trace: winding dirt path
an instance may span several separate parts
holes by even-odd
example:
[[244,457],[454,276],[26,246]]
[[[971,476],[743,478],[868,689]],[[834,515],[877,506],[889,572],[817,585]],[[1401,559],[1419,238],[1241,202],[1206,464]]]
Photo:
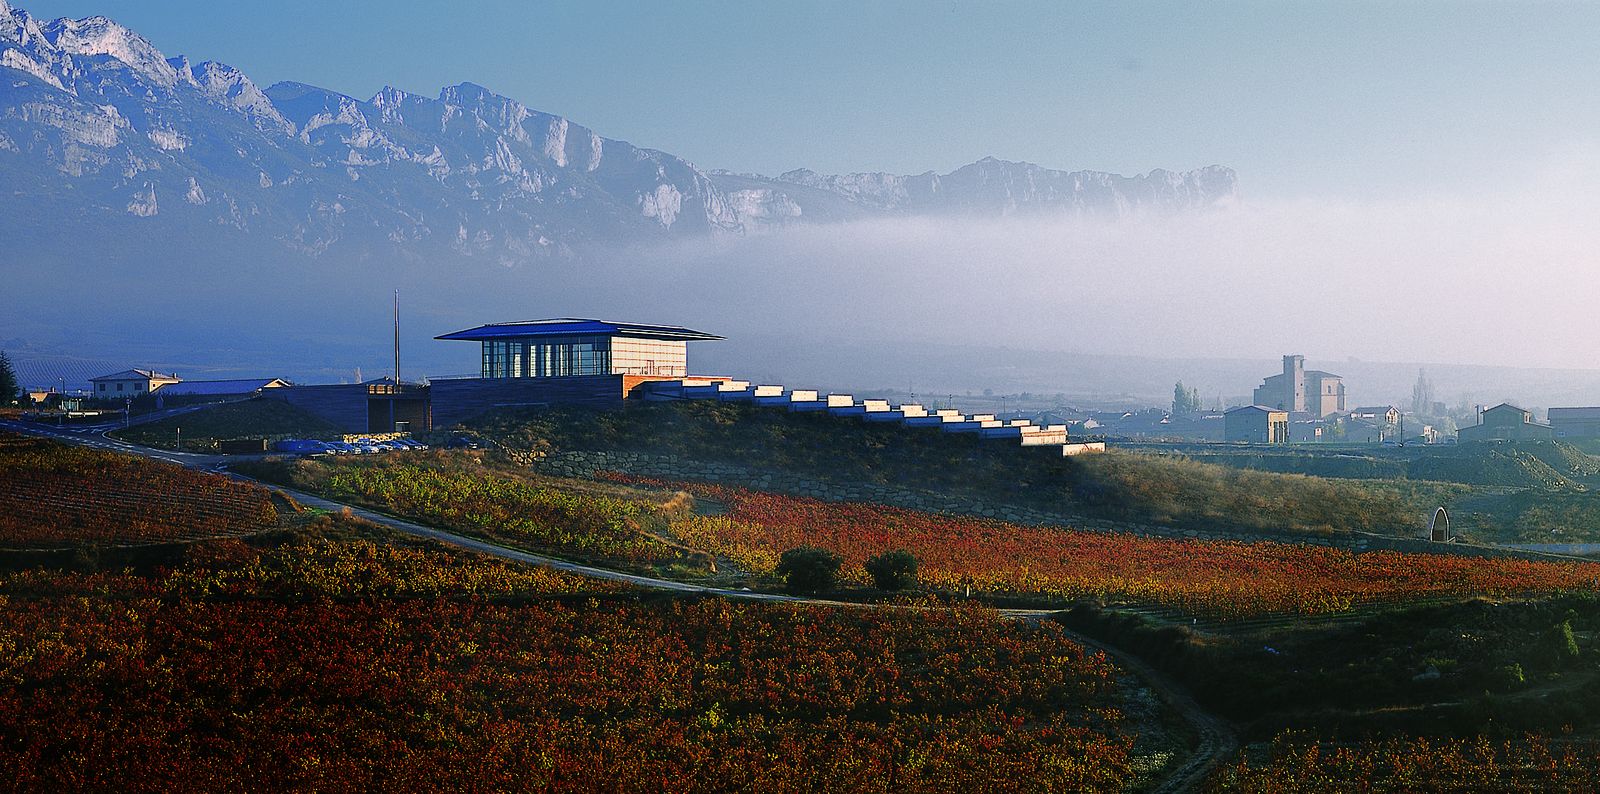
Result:
[[1137,657],[1075,632],[1068,632],[1077,642],[1102,651],[1141,680],[1188,723],[1196,734],[1197,744],[1189,756],[1148,789],[1149,794],[1174,794],[1178,792],[1198,791],[1216,768],[1233,756],[1238,747],[1237,734],[1227,722],[1205,710],[1178,684]]
[[[643,588],[690,594],[700,594],[755,601],[807,604],[868,609],[874,605],[700,585],[625,573],[532,553],[421,524],[362,507],[349,505],[278,485],[255,480],[224,470],[228,459],[222,456],[181,453],[145,448],[95,434],[62,433],[20,422],[0,422],[0,427],[65,442],[155,458],[258,483],[289,496],[303,505],[330,511],[349,510],[354,516],[396,531],[497,557],[596,579],[626,583]],[[1138,678],[1190,726],[1198,741],[1190,756],[1147,789],[1150,794],[1170,794],[1199,790],[1211,773],[1237,750],[1237,735],[1225,721],[1201,708],[1179,684],[1133,655],[1073,631],[1063,629],[1073,640],[1102,652]],[[1013,619],[1046,619],[1055,610],[999,609],[1001,614]]]

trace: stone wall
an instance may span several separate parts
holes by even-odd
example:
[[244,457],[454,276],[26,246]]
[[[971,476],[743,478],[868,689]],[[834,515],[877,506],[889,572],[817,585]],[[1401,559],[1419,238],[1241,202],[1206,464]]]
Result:
[[780,471],[759,469],[740,465],[619,451],[565,451],[525,461],[538,472],[554,476],[588,478],[606,471],[656,479],[707,482],[837,502],[867,502],[955,516],[989,518],[1022,525],[1070,527],[1079,530],[1130,534],[1143,537],[1308,544],[1361,552],[1373,550],[1453,554],[1486,558],[1515,558],[1539,560],[1570,559],[1548,554],[1505,548],[1431,542],[1425,539],[1352,532],[1306,533],[1236,532],[1182,528],[1115,521],[1072,514],[1048,512],[1002,503],[992,503],[975,496],[945,493],[869,483],[841,483]]

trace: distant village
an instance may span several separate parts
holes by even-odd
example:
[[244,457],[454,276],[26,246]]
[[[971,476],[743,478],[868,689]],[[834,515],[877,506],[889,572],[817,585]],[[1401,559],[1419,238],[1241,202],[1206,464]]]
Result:
[[1284,355],[1282,371],[1266,377],[1254,388],[1250,404],[1224,408],[1205,409],[1199,394],[1175,383],[1173,404],[1168,408],[1137,411],[1073,411],[1059,417],[1077,437],[1096,435],[1112,439],[1158,442],[1221,442],[1270,445],[1313,443],[1334,443],[1396,446],[1571,438],[1600,438],[1600,407],[1551,407],[1544,422],[1537,421],[1532,411],[1507,403],[1472,408],[1474,424],[1458,425],[1445,403],[1435,400],[1426,375],[1420,371],[1409,410],[1390,403],[1349,407],[1343,378],[1335,373],[1306,369],[1304,355]]
[[[1284,355],[1281,371],[1263,378],[1245,405],[1205,407],[1198,391],[1176,383],[1170,407],[1137,410],[1029,409],[1018,403],[1012,411],[1005,410],[1005,398],[986,395],[982,400],[1000,400],[1000,409],[981,415],[988,422],[1064,429],[1076,441],[1147,443],[1332,444],[1400,446],[1569,438],[1600,438],[1600,407],[1551,407],[1544,422],[1527,409],[1507,403],[1451,411],[1435,397],[1425,374],[1419,371],[1411,405],[1348,405],[1346,385],[1341,375],[1306,367],[1304,355]],[[457,402],[475,410],[482,407],[453,393],[450,381],[401,383],[385,378],[342,386],[298,386],[278,377],[219,380],[188,380],[152,369],[134,368],[87,378],[88,389],[68,391],[65,376],[56,384],[23,389],[33,408],[65,414],[100,415],[133,407],[146,411],[197,403],[271,396],[295,403],[354,427],[422,428],[455,414]],[[634,380],[686,376],[681,346],[685,339],[718,337],[672,328],[670,341],[626,339],[595,348],[618,348],[615,370]],[[570,370],[499,372],[497,358],[485,352],[484,377],[589,375],[587,364],[576,359]],[[529,362],[543,362],[534,346],[523,351]],[[653,359],[668,353],[673,366],[663,370]],[[641,345],[669,345],[672,349],[632,351]],[[429,392],[449,393],[446,399],[422,397]],[[649,367],[629,359],[647,354]],[[504,358],[514,366],[520,360],[506,352]],[[621,333],[645,334],[632,325]],[[329,401],[337,391],[339,409]],[[458,334],[439,339],[469,338]]]

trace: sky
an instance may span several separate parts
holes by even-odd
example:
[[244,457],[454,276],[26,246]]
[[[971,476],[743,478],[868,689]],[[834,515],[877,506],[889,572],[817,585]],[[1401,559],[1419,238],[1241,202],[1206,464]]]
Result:
[[1222,164],[1238,169],[1244,197],[1262,200],[1319,198],[1387,200],[1486,189],[1595,146],[1599,127],[1600,3],[1341,2],[1337,3],[983,2],[541,2],[494,0],[356,2],[168,0],[23,0],[17,5],[40,17],[106,15],[137,29],[166,53],[230,62],[262,84],[295,79],[367,98],[386,84],[429,96],[444,86],[470,81],[624,140],[684,156],[702,167],[775,174],[798,166],[820,171],[946,172],[986,155],[1050,166],[1127,173]]
[[[1291,351],[1337,371],[1338,361],[1431,362],[1600,370],[1590,297],[1600,293],[1600,47],[1600,3],[987,2],[602,3],[495,0],[357,2],[145,0],[21,0],[36,17],[107,15],[143,34],[167,54],[232,63],[262,85],[292,79],[367,98],[387,84],[424,96],[469,81],[614,137],[688,158],[701,167],[774,174],[801,166],[825,173],[949,171],[985,156],[1121,174],[1222,164],[1238,171],[1240,201],[1223,210],[1165,219],[1018,216],[957,222],[918,217],[787,228],[726,239],[681,239],[655,249],[616,251],[561,277],[542,264],[507,274],[498,287],[451,299],[442,290],[459,276],[429,271],[430,281],[393,284],[411,297],[413,345],[433,352],[421,328],[447,329],[492,319],[589,314],[691,324],[768,346],[738,348],[750,361],[799,356],[771,341],[881,342],[854,361],[855,371],[881,372],[896,343],[962,345],[974,339],[1031,350],[1181,359],[1252,359],[1270,364]],[[385,329],[388,293],[361,279],[320,285],[331,301],[370,308],[370,327]],[[325,335],[305,350],[326,348],[334,324],[362,345],[342,310],[303,325]],[[943,372],[984,371],[982,354],[943,360]],[[1440,383],[1453,395],[1498,383]],[[1203,385],[1229,395],[1242,392],[1232,381]]]

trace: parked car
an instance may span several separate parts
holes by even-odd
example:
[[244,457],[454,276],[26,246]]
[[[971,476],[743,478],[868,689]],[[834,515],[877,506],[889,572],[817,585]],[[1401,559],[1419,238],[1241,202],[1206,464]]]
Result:
[[306,455],[324,453],[328,451],[324,443],[316,440],[292,439],[278,441],[273,444],[273,450],[277,452]]

